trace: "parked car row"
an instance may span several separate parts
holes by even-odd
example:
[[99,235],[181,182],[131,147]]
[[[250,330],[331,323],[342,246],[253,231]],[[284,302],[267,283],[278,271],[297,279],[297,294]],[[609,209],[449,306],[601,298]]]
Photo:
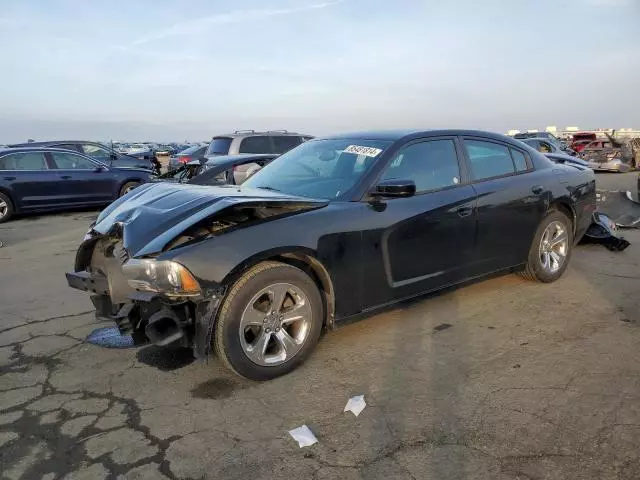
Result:
[[[0,222],[7,221],[15,214],[80,207],[102,206],[109,203],[138,185],[152,181],[185,182],[193,180],[197,175],[210,170],[199,182],[212,184],[229,183],[238,185],[277,156],[313,137],[285,131],[256,132],[252,129],[213,137],[210,143],[191,146],[170,157],[168,174],[160,175],[156,155],[163,151],[168,153],[177,151],[179,146],[162,145],[146,143],[136,144],[116,144],[117,150],[96,142],[63,140],[14,144],[0,151]],[[65,182],[54,185],[61,180]]]

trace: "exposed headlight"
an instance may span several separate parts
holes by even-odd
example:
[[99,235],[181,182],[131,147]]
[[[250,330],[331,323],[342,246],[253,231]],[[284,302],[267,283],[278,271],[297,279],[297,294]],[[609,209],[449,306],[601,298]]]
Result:
[[169,296],[192,296],[199,295],[201,291],[199,284],[190,272],[183,266],[178,263],[171,261],[158,261],[151,259],[132,259],[123,264],[123,273],[131,287],[138,290],[148,291],[162,293]]

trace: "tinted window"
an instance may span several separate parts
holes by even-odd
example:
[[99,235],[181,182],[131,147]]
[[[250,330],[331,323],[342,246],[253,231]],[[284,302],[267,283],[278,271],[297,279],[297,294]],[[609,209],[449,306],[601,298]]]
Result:
[[224,155],[228,154],[231,145],[232,139],[228,137],[218,137],[213,139],[208,148],[206,154],[209,155],[213,155],[217,154]]
[[540,141],[539,144],[539,151],[543,153],[552,153],[553,151],[553,147],[549,143],[542,141]]
[[92,170],[96,167],[92,162],[85,158],[71,153],[51,152],[54,162],[57,166],[58,169],[65,169]]
[[253,137],[248,137],[242,140],[241,145],[240,143],[239,153],[271,153],[271,149],[270,140],[268,136],[257,136]]
[[507,147],[494,143],[475,140],[463,140],[470,160],[472,175],[475,180],[478,180],[507,175],[515,172],[514,165]]
[[15,153],[4,156],[0,158],[0,170],[46,170],[47,167],[44,154],[39,152],[29,152],[27,153]]
[[527,164],[525,155],[519,151],[511,149],[511,154],[517,171],[523,171],[528,170],[528,166]]
[[393,179],[404,180],[413,180],[416,185],[416,191],[421,192],[438,189],[458,184],[460,180],[460,175],[454,143],[452,140],[434,140],[414,144],[402,149],[391,162],[381,180],[389,180]]
[[274,136],[272,138],[274,146],[274,153],[281,154],[297,146],[301,143],[301,138],[296,136]]
[[85,154],[97,159],[105,161],[110,161],[111,157],[110,156],[110,152],[106,149],[95,145],[87,144],[83,144],[82,149]]

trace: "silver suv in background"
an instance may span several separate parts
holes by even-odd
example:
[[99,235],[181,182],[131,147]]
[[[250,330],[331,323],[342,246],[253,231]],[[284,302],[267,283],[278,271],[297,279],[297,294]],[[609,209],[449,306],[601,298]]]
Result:
[[[205,153],[206,159],[215,161],[215,156],[245,154],[281,154],[286,152],[306,141],[312,139],[314,136],[280,130],[257,132],[253,130],[238,130],[233,133],[214,136]],[[246,164],[234,167],[234,177],[236,184],[240,184],[255,170],[261,167],[256,164]]]

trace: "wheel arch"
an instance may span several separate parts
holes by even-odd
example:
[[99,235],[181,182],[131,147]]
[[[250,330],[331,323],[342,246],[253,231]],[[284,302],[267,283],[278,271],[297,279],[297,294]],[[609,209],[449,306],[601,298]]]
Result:
[[549,206],[549,210],[557,210],[561,212],[567,216],[571,222],[572,230],[575,236],[577,225],[577,215],[571,203],[565,200],[560,200],[553,201]]
[[324,314],[323,325],[331,329],[334,327],[335,309],[335,292],[333,282],[327,269],[324,265],[317,257],[316,253],[311,249],[304,247],[288,247],[264,251],[256,254],[246,259],[238,265],[226,275],[221,283],[224,285],[227,291],[229,286],[236,282],[239,277],[247,270],[252,267],[261,262],[268,261],[275,261],[294,266],[302,270],[309,275],[316,284],[322,296],[324,305],[323,306]]
[[15,198],[13,193],[11,190],[4,187],[0,186],[0,193],[6,195],[11,203],[11,206],[14,212],[15,213],[19,213],[19,205]]

